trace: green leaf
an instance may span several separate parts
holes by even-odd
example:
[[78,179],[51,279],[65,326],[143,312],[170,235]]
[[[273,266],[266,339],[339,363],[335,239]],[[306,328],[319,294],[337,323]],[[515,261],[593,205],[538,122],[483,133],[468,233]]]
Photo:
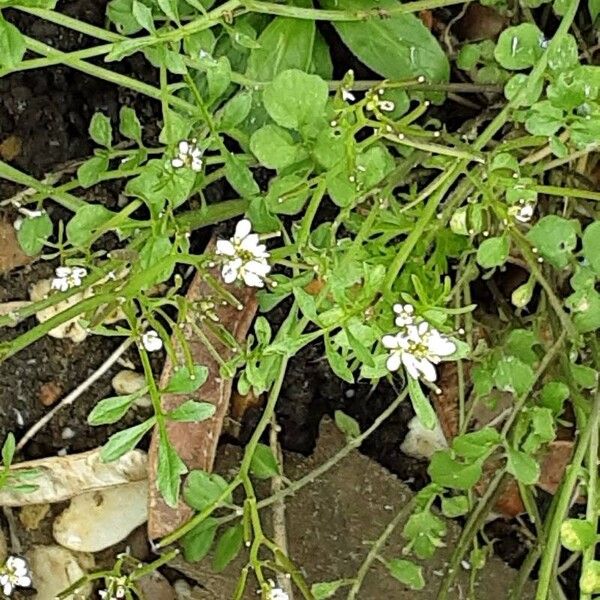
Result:
[[88,188],[98,183],[102,175],[108,170],[109,163],[108,156],[101,154],[88,159],[77,168],[77,178],[83,188]]
[[292,290],[294,296],[303,315],[312,321],[317,323],[318,319],[316,305],[314,296],[310,295],[300,287],[294,287]]
[[231,82],[231,66],[227,56],[221,56],[214,64],[206,68],[206,74],[208,86],[209,97],[209,101],[212,102],[222,96],[227,89]]
[[428,509],[411,515],[404,527],[403,532],[404,537],[411,542],[411,548],[418,558],[424,559],[431,558],[439,546],[441,545],[442,539],[446,532],[446,525],[440,518],[433,514]]
[[178,0],[157,0],[158,5],[164,14],[171,20],[179,24],[178,5]]
[[106,398],[98,402],[88,416],[87,420],[88,424],[94,426],[110,424],[117,422],[125,415],[133,403],[141,394],[139,393],[133,394]]
[[497,364],[493,374],[495,386],[500,390],[513,393],[519,396],[529,391],[535,379],[535,375],[532,368],[518,359],[512,356],[508,356],[501,359]]
[[527,237],[532,244],[538,249],[540,255],[551,264],[556,267],[562,269],[568,266],[573,251],[577,244],[577,227],[574,221],[568,220],[557,215],[548,215],[539,220],[528,233]]
[[254,80],[265,82],[271,81],[278,74],[289,69],[298,69],[302,71],[308,71],[311,64],[316,27],[314,21],[281,17],[275,17],[267,26],[258,38],[259,47],[251,51],[248,60],[246,76]]
[[522,483],[526,485],[533,485],[539,480],[540,468],[535,459],[525,453],[510,447],[507,447],[507,471],[513,475]]
[[341,579],[333,581],[316,583],[311,586],[311,592],[315,600],[326,600],[334,596],[337,591],[344,586],[351,585],[351,581]]
[[248,91],[244,91],[239,93],[226,103],[222,109],[218,123],[218,127],[222,130],[226,131],[235,128],[246,119],[252,106],[252,94]]
[[137,20],[132,13],[132,8],[133,0],[110,0],[107,6],[107,15],[110,21],[114,23],[118,32],[123,35],[129,35],[138,32],[141,28]]
[[98,112],[92,116],[89,128],[89,133],[94,142],[105,147],[110,148],[112,143],[112,128],[110,119],[102,113]]
[[325,80],[329,80],[333,79],[333,65],[328,44],[323,35],[317,30],[314,41],[311,64],[308,72],[318,75]]
[[250,472],[256,477],[260,479],[266,479],[278,475],[280,471],[277,461],[269,446],[259,443],[252,457],[250,468]]
[[119,119],[119,130],[122,135],[139,143],[141,143],[142,130],[140,122],[134,109],[130,107],[124,106],[120,108]]
[[141,27],[145,28],[150,33],[156,33],[156,30],[151,8],[150,8],[138,0],[133,0],[132,5],[132,14]]
[[214,541],[219,522],[214,517],[208,517],[188,533],[181,539],[181,543],[186,561],[191,562],[197,562],[203,559],[208,553]]
[[3,444],[2,449],[2,455],[3,465],[5,468],[10,466],[12,462],[14,456],[16,445],[14,434],[11,432],[9,432]]
[[[229,484],[221,476],[215,473],[210,474],[204,471],[198,470],[192,470],[186,479],[183,490],[183,496],[186,503],[195,510],[200,511],[216,501],[226,489]],[[228,494],[222,501],[229,504],[232,501],[231,494]]]
[[77,209],[75,214],[68,223],[66,227],[66,235],[70,243],[77,247],[82,248],[86,247],[95,234],[98,229],[115,216],[115,214],[99,204],[87,204]]
[[585,258],[596,274],[600,275],[600,221],[595,221],[588,226],[585,230],[582,237],[583,247],[583,253]]
[[28,217],[23,220],[20,227],[17,232],[17,238],[22,249],[28,256],[35,256],[41,252],[47,240],[52,233],[53,229],[53,225],[47,213],[44,212],[41,216],[35,217]]
[[518,73],[510,78],[505,85],[504,92],[506,98],[512,102],[514,99],[515,107],[531,106],[538,101],[542,91],[544,83],[543,79],[537,79],[535,83],[529,87],[530,81],[529,75]]
[[498,431],[492,427],[484,427],[484,428],[458,436],[452,441],[452,448],[455,453],[467,459],[474,460],[481,458],[487,455],[501,443],[502,439]]
[[199,402],[190,399],[168,413],[167,416],[170,420],[182,422],[198,422],[206,420],[210,418],[214,415],[216,408],[213,404],[205,402]]
[[392,576],[400,582],[414,590],[422,590],[425,586],[425,581],[422,570],[422,567],[414,563],[414,562],[402,559],[393,559],[384,563]]
[[213,559],[212,566],[215,572],[220,572],[232,561],[242,548],[243,538],[243,528],[242,524],[238,524],[227,529],[225,531],[218,540]]
[[441,509],[445,517],[454,518],[467,514],[469,510],[469,502],[467,496],[455,496],[451,497],[442,497]]
[[188,472],[187,467],[171,444],[166,433],[161,433],[159,440],[158,457],[157,482],[157,486],[167,504],[172,507],[176,507],[179,500],[181,479],[181,476]]
[[[294,215],[299,213],[305,205],[309,194],[309,187],[307,184],[306,179],[295,174],[291,174],[274,178],[270,181],[268,192],[264,199],[264,203],[269,211],[276,214]],[[296,159],[300,157],[297,154]]]
[[14,6],[18,7],[20,6],[30,8],[40,8],[48,10],[53,10],[57,4],[57,0],[0,0],[0,8]]
[[579,65],[578,50],[577,42],[572,34],[566,34],[559,37],[552,43],[548,49],[548,66],[552,71],[559,72],[569,70]]
[[545,383],[540,393],[540,404],[544,407],[548,408],[556,415],[562,414],[564,403],[570,395],[570,393],[568,386],[562,382],[556,381],[552,381]]
[[291,135],[284,129],[275,125],[270,124],[264,126],[253,133],[250,142],[250,148],[261,164],[269,168],[280,170],[298,161],[302,154],[302,149],[293,139]]
[[535,25],[531,23],[523,23],[519,25],[505,29],[500,35],[494,52],[494,56],[500,65],[506,69],[513,70],[522,70],[533,66],[542,55],[544,50],[543,46],[544,36],[540,29]]
[[[565,120],[563,110],[548,100],[543,100],[535,103],[529,110],[525,121],[525,126],[528,132],[534,135],[553,136],[565,124]],[[549,96],[551,91],[549,88]]]
[[354,377],[352,372],[348,366],[347,361],[341,354],[336,351],[331,342],[326,342],[325,347],[327,359],[334,373],[343,380],[349,383],[354,383]]
[[[151,237],[145,244],[139,254],[139,264],[142,269],[146,270],[155,265],[163,259],[171,254],[174,245],[166,235],[164,236]],[[145,282],[146,286],[150,286],[157,283],[164,281],[170,277],[173,270],[173,265],[168,265],[151,280]]]
[[424,394],[419,382],[408,375],[407,380],[408,388],[411,402],[417,416],[425,428],[432,430],[436,427],[437,419],[435,412],[431,405],[431,404]]
[[449,451],[438,451],[432,457],[427,471],[434,483],[449,488],[463,490],[468,490],[474,486],[479,480],[482,474],[481,464],[479,462],[471,463],[462,463],[450,457]]
[[26,43],[24,37],[16,27],[6,21],[0,14],[0,67],[11,69],[21,63],[26,50]]
[[179,368],[174,372],[168,384],[162,392],[169,393],[189,393],[195,391],[205,383],[208,377],[208,371],[207,367],[200,365],[194,365],[191,373],[187,366]]
[[346,414],[340,410],[336,410],[334,414],[335,423],[339,430],[349,439],[354,439],[360,435],[360,427],[357,421],[353,418]]
[[588,0],[588,8],[591,18],[592,23],[596,21],[597,18],[600,13],[600,0]]
[[271,117],[278,125],[291,129],[299,130],[302,126],[312,122],[324,116],[327,101],[329,93],[327,83],[318,76],[307,74],[299,70],[293,69],[278,74],[272,82],[266,85],[263,91],[263,101],[265,108]]
[[503,236],[501,237],[494,237],[484,240],[478,248],[476,258],[479,265],[486,269],[500,266],[504,264],[508,257],[510,249],[510,242],[508,236]]
[[585,365],[571,364],[570,369],[573,377],[577,385],[585,389],[594,389],[598,382],[598,372],[594,369]]
[[[344,42],[359,59],[363,63],[383,77],[394,80],[403,80],[424,75],[432,82],[448,82],[450,70],[448,60],[445,53],[434,36],[414,14],[395,14],[381,19],[374,18],[353,22],[334,22],[333,24]],[[347,11],[382,11],[385,16],[385,9],[397,9],[398,3],[394,0],[321,0],[321,5],[325,8]]]
[[243,198],[253,196],[259,193],[259,188],[249,168],[237,155],[228,153],[225,157],[225,175],[228,181],[237,193]]
[[102,449],[100,455],[103,462],[110,462],[115,460],[134,448],[146,433],[151,430],[155,423],[155,418],[153,417],[136,426],[124,430],[112,435]]
[[588,521],[578,519],[568,518],[561,525],[560,532],[561,542],[563,546],[572,552],[580,552],[585,550],[591,546],[596,540],[596,532],[594,526]]

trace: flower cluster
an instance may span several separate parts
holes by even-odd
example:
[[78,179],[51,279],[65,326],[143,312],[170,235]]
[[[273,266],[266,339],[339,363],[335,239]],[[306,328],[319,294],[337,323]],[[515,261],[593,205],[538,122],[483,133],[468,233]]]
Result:
[[521,223],[525,223],[529,222],[532,218],[534,214],[535,208],[535,204],[531,202],[526,202],[525,200],[521,200],[518,205],[510,206],[509,213],[513,218]]
[[283,589],[276,587],[272,587],[268,594],[268,600],[289,600],[289,596]]
[[225,283],[232,283],[237,280],[243,281],[248,287],[263,287],[265,278],[272,269],[267,260],[270,256],[265,245],[260,243],[259,235],[251,232],[252,226],[250,220],[242,219],[237,223],[233,237],[228,240],[218,239],[216,246],[216,254],[224,258],[221,274]]
[[24,588],[29,588],[32,584],[32,580],[29,568],[25,559],[17,556],[9,556],[4,565],[0,570],[0,585],[5,596],[10,598],[15,588],[19,587]]
[[413,306],[409,304],[404,305],[396,304],[393,308],[396,315],[395,324],[401,328],[399,332],[393,335],[385,335],[382,339],[382,345],[390,351],[386,364],[389,371],[397,371],[403,364],[409,376],[415,379],[422,377],[425,381],[433,382],[438,378],[435,367],[443,358],[452,355],[456,350],[456,344],[425,321],[415,319]]
[[203,166],[202,153],[201,149],[196,145],[197,139],[193,139],[190,141],[183,140],[179,142],[177,155],[171,160],[171,165],[175,168],[179,168],[186,167],[195,172],[200,172]]
[[111,577],[106,580],[107,589],[98,591],[99,595],[102,600],[120,600],[126,597],[126,592],[128,588],[127,577]]
[[52,281],[51,288],[64,292],[71,288],[77,287],[81,285],[82,281],[87,275],[87,270],[82,267],[72,267],[62,266],[55,269],[55,276]]

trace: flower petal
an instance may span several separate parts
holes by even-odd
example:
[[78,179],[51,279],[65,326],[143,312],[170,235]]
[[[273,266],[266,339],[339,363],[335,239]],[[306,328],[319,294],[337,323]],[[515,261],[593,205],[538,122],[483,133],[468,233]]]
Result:
[[219,239],[216,243],[216,253],[219,255],[233,256],[236,254],[234,245],[228,240],[223,239]]
[[419,373],[418,366],[419,362],[411,353],[404,352],[402,355],[402,361],[409,375],[414,379],[419,379]]
[[382,345],[386,348],[391,349],[395,349],[399,347],[399,340],[398,336],[394,335],[391,335],[387,334],[389,335],[384,335],[381,341],[382,341]]
[[255,250],[259,243],[259,238],[258,234],[254,233],[250,233],[243,238],[241,242],[240,247],[245,250],[254,254]]
[[21,587],[29,587],[32,585],[32,581],[30,577],[28,576],[21,576],[17,584]]
[[184,155],[188,154],[188,153],[190,149],[190,145],[188,141],[184,140],[181,140],[178,145],[178,149],[179,153]]
[[453,354],[456,350],[456,344],[450,339],[438,333],[437,335],[431,335],[427,341],[427,345],[430,352],[438,356],[448,356]]
[[246,285],[250,287],[263,287],[264,285],[263,279],[258,275],[252,272],[244,271],[243,275],[243,279]]
[[250,234],[252,226],[250,221],[247,219],[241,219],[237,224],[235,230],[235,235],[234,233],[235,238],[241,240]]
[[388,358],[386,362],[386,368],[392,372],[397,371],[400,367],[402,361],[401,358],[400,353],[396,352],[392,352]]
[[71,269],[70,267],[60,266],[55,269],[55,273],[57,278],[63,278],[68,277],[71,273]]
[[229,284],[234,282],[237,279],[240,267],[242,262],[241,259],[236,259],[226,263],[222,268],[221,274],[224,282]]
[[252,260],[247,263],[244,267],[245,271],[256,274],[263,277],[267,275],[271,270],[271,266],[267,263],[263,261],[256,260]]
[[180,157],[176,157],[171,160],[171,165],[175,168],[180,168],[184,166],[184,159],[183,161]]
[[433,364],[426,358],[421,358],[418,362],[417,368],[423,375],[424,379],[430,382],[434,382],[437,378],[437,373],[435,368]]

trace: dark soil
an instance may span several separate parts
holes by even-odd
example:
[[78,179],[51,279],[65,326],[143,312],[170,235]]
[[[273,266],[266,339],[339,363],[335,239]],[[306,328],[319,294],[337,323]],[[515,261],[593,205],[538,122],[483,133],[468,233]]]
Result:
[[[116,121],[121,105],[134,105],[149,141],[156,140],[160,115],[158,102],[65,67],[60,66],[16,74],[0,79],[0,144],[12,135],[21,145],[21,151],[10,161],[13,166],[38,178],[63,167],[67,162],[87,158],[93,150],[88,133],[89,120],[95,111],[102,111]],[[17,438],[49,410],[40,400],[49,388],[59,392],[57,400],[72,390],[98,368],[116,348],[120,341],[113,338],[89,337],[82,345],[46,336],[0,366],[0,439],[12,430]],[[305,349],[292,359],[277,411],[278,420],[282,427],[281,442],[286,449],[309,454],[314,450],[321,417],[341,410],[357,419],[362,429],[366,429],[397,395],[390,383],[383,382],[375,388],[365,383],[350,385],[341,381],[332,373],[318,344]],[[66,450],[69,454],[100,446],[118,427],[90,428],[85,419],[97,401],[113,394],[110,379],[123,367],[116,365],[73,404],[60,412],[28,445],[22,458],[38,458]],[[365,443],[361,450],[417,489],[427,484],[426,462],[405,456],[399,449],[413,413],[407,401]],[[93,41],[81,35],[18,12],[4,11],[26,34],[65,51],[88,47]],[[52,273],[53,265],[45,261],[0,276],[0,301],[27,299],[29,284]],[[59,3],[58,10],[100,26],[104,24],[105,0],[77,0]],[[491,535],[501,540],[496,549],[507,548],[501,555],[512,562],[522,559],[522,544],[516,543],[512,526],[500,523]],[[146,81],[155,81],[156,73],[142,58],[134,56],[112,67]],[[110,206],[116,205],[122,184],[111,182],[88,189],[84,196]],[[35,324],[33,317],[13,329],[4,329],[0,334],[1,341],[27,331]],[[20,189],[11,183],[0,181],[0,200],[10,197]],[[242,440],[251,430],[258,416],[250,411],[242,428]],[[68,216],[63,209],[48,202],[50,217],[57,221]],[[349,64],[344,45],[339,40],[331,46],[342,55],[339,64]],[[118,429],[139,419],[144,415],[131,413]],[[329,39],[336,36],[332,29],[324,26],[323,30]],[[277,309],[270,317],[275,325],[281,320]],[[12,219],[16,216],[8,210],[1,217]],[[123,358],[136,362],[135,351]],[[374,74],[360,71],[360,77],[369,78]]]

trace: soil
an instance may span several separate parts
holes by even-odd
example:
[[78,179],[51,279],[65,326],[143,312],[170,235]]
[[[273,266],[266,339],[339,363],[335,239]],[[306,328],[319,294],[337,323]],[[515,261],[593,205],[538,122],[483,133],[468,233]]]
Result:
[[[58,66],[15,74],[0,79],[0,145],[10,138],[10,147],[19,151],[3,158],[15,167],[38,178],[62,168],[70,162],[85,159],[93,150],[88,133],[88,124],[95,111],[102,111],[116,122],[120,106],[135,106],[149,141],[156,140],[159,128],[160,106],[156,101],[64,67]],[[72,390],[101,365],[120,343],[115,338],[89,337],[80,345],[46,336],[0,365],[0,440],[11,430],[17,438],[46,413],[51,399],[59,399]],[[362,429],[366,429],[397,395],[390,383],[384,382],[374,388],[364,383],[350,385],[337,379],[324,360],[322,350],[317,343],[301,351],[291,361],[277,410],[278,420],[282,428],[281,443],[286,450],[310,455],[315,448],[322,418],[340,409],[357,419]],[[97,401],[113,394],[110,380],[122,366],[116,365],[72,405],[62,410],[27,446],[21,459],[38,458],[61,452],[75,453],[97,447],[114,431],[143,418],[144,414],[132,413],[118,426],[91,428],[85,420]],[[414,489],[422,488],[428,481],[425,462],[404,455],[399,447],[414,412],[407,401],[365,443],[361,450]],[[5,15],[25,33],[65,51],[92,46],[92,39],[16,11],[5,10]],[[55,264],[40,261],[0,276],[0,301],[27,299],[30,283],[51,275]],[[517,537],[513,524],[497,521],[490,535],[499,540],[495,547],[499,554],[514,565],[519,563],[526,548]],[[58,10],[100,26],[104,24],[105,0],[76,0],[59,3]],[[156,72],[140,57],[134,56],[110,67],[149,82],[156,82]],[[86,190],[83,196],[111,207],[117,205],[121,183],[109,182]],[[331,27],[323,26],[323,31],[333,42],[336,64],[347,65],[353,61]],[[32,328],[35,318],[31,318],[14,328],[0,330],[0,343]],[[254,411],[247,413],[239,442],[244,443],[259,415]],[[0,180],[0,200],[9,198],[21,188]],[[55,221],[66,218],[69,213],[48,202],[49,216]],[[275,325],[281,321],[282,308],[267,316]],[[0,217],[11,222],[17,215],[6,208]],[[361,66],[356,76],[369,79],[375,76]],[[122,357],[137,366],[135,351]],[[452,119],[464,116],[464,106],[452,112]],[[223,196],[223,189],[216,188],[211,195],[216,200]],[[160,368],[162,357],[156,356],[156,368]]]

